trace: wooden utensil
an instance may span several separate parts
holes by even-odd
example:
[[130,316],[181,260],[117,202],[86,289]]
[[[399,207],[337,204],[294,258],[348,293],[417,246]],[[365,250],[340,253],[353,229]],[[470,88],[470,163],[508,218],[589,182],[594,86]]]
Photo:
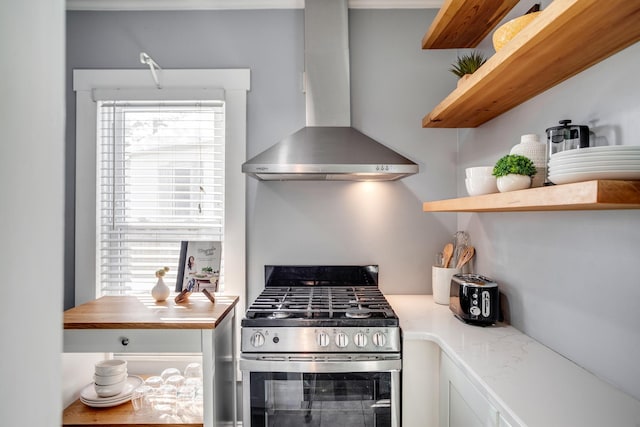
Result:
[[456,267],[457,269],[461,269],[467,262],[469,262],[474,255],[475,254],[475,250],[473,246],[467,246],[462,252],[461,256],[458,260]]
[[444,268],[448,268],[450,262],[453,255],[453,249],[454,251],[453,244],[449,243],[445,245],[443,252],[443,266]]

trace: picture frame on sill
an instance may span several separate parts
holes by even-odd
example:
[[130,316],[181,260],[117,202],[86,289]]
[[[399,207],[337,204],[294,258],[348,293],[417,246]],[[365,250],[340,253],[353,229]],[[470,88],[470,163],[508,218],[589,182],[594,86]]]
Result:
[[175,290],[179,293],[186,289],[190,292],[200,292],[205,289],[210,292],[218,292],[221,258],[221,241],[181,241],[180,257]]

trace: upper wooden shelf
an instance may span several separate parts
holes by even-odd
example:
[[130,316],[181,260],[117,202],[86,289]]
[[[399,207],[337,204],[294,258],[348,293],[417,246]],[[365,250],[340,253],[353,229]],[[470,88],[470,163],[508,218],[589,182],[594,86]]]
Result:
[[490,120],[640,40],[640,1],[618,0],[554,0],[534,21],[525,28],[501,50],[494,55],[480,68],[423,118],[422,127],[458,128],[476,127]]
[[446,0],[422,41],[422,49],[471,48],[476,47],[520,0]]
[[631,209],[640,209],[640,181],[596,180],[584,182],[535,188],[525,190],[428,202],[423,203],[423,211],[428,212],[494,212],[582,210]]

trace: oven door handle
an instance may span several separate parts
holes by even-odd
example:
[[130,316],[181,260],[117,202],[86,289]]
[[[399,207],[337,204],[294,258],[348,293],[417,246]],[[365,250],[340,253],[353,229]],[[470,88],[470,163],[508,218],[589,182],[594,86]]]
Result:
[[401,360],[378,360],[356,361],[306,361],[272,360],[254,360],[241,358],[239,361],[240,371],[261,372],[277,372],[310,373],[315,372],[328,373],[351,372],[383,372],[400,371],[402,365]]

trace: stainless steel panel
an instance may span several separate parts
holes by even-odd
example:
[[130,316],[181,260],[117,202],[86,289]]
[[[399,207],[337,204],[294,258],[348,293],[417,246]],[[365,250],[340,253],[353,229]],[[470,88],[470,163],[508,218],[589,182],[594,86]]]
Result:
[[[241,352],[265,353],[280,352],[298,353],[311,352],[399,352],[401,348],[400,329],[395,327],[263,327],[242,327],[241,332]],[[339,347],[336,338],[339,333],[344,333],[349,339],[345,347]],[[362,333],[367,337],[365,345],[357,346],[354,338],[357,333]],[[381,347],[376,345],[373,338],[375,334],[382,334],[386,342]],[[319,343],[319,334],[325,334],[327,339],[327,345],[322,347]],[[259,341],[255,339],[256,334],[262,335]],[[259,347],[255,345],[256,341],[260,343]]]
[[240,367],[241,371],[261,372],[284,372],[307,373],[316,372],[320,373],[351,372],[368,372],[397,371],[401,370],[401,359],[389,360],[361,361],[347,361],[305,362],[296,362],[289,360],[278,361],[272,360],[251,360],[241,357],[240,362]]
[[385,178],[396,179],[418,172],[418,165],[408,159],[351,127],[305,127],[243,164],[242,171],[263,179],[268,179],[273,175],[274,179],[288,179],[288,175],[297,175],[301,179],[379,179]]

